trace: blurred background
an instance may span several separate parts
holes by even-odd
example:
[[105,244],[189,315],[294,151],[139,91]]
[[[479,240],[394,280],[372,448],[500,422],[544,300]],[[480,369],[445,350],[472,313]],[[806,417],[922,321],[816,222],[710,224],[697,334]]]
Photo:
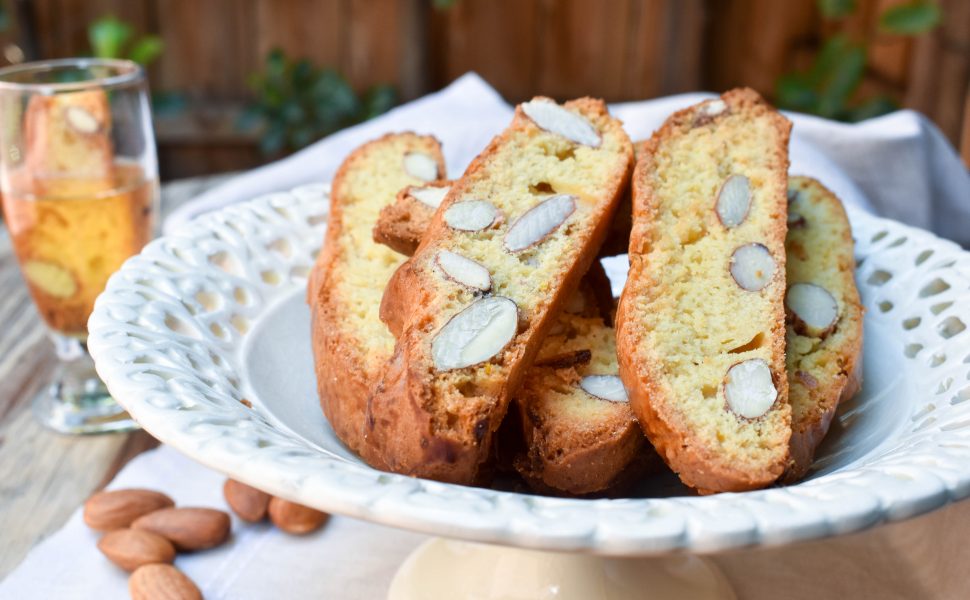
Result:
[[539,93],[563,99],[580,95],[602,96],[610,101],[634,100],[698,90],[720,91],[738,85],[750,85],[782,107],[850,122],[906,107],[923,112],[933,119],[970,165],[970,1],[964,0],[47,0],[0,0],[0,46],[5,64],[37,59],[89,55],[132,58],[146,65],[151,82],[162,179],[170,179],[249,168],[289,153],[337,130],[442,87],[467,71],[476,71],[512,103]]

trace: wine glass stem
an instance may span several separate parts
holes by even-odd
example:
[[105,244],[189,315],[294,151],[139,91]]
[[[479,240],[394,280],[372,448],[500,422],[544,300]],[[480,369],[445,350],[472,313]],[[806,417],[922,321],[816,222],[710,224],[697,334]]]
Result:
[[95,371],[94,364],[83,341],[76,338],[51,333],[59,362],[53,382],[35,398],[33,406],[35,415],[44,425],[63,433],[96,433],[133,430],[139,427],[110,395]]

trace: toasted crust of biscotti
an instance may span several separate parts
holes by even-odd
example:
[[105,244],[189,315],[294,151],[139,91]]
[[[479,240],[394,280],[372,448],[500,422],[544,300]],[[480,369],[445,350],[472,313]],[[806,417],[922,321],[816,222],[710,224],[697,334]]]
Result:
[[838,316],[830,331],[818,335],[795,326],[790,308],[787,326],[787,368],[789,380],[789,399],[792,409],[791,463],[783,478],[786,483],[792,483],[803,477],[811,465],[816,449],[826,434],[839,402],[855,394],[861,386],[860,358],[863,344],[863,311],[854,277],[855,268],[851,229],[841,202],[818,181],[805,177],[792,177],[789,182],[789,229],[786,241],[788,287],[801,282],[822,286],[838,303]]
[[[333,180],[326,239],[310,277],[307,294],[312,318],[312,342],[320,401],[325,414],[338,437],[358,454],[363,446],[367,400],[378,378],[379,370],[391,356],[394,340],[378,317],[380,300],[385,283],[404,258],[371,240],[371,229],[380,209],[393,201],[398,190],[422,182],[402,169],[403,156],[410,152],[421,152],[431,156],[438,165],[438,174],[444,174],[444,162],[439,143],[433,137],[404,133],[387,135],[363,145],[350,154],[338,170]],[[370,462],[374,467],[384,468],[381,462]]]
[[[617,314],[617,338],[621,375],[640,423],[654,447],[684,483],[703,492],[740,491],[769,485],[780,476],[788,461],[790,420],[784,364],[785,348],[783,303],[789,122],[749,89],[726,92],[720,99],[674,113],[647,144],[633,176],[633,226],[629,248],[631,268]],[[727,372],[734,364],[757,359],[767,364],[776,396],[768,411],[751,420],[730,410],[725,395]],[[729,272],[735,247],[751,243],[764,245],[776,266],[766,286],[758,291],[743,291]],[[723,181],[735,172],[750,178],[753,198],[747,220],[732,230],[721,223],[713,207]]]
[[[633,149],[619,122],[610,118],[602,101],[583,99],[567,103],[566,108],[587,118],[603,138],[599,149],[579,144],[538,127],[519,107],[511,126],[491,142],[450,190],[414,256],[397,270],[386,290],[380,315],[399,339],[393,356],[368,404],[368,440],[364,452],[398,472],[451,482],[474,483],[481,480],[482,467],[489,459],[492,439],[506,412],[511,393],[518,388],[561,304],[578,285],[606,234],[610,218],[628,179]],[[482,296],[444,279],[434,263],[442,250],[458,252],[486,268],[492,280],[489,298],[509,298],[516,305],[520,324],[504,347],[483,362],[454,368],[436,368],[431,345],[447,322]],[[575,195],[575,209],[558,229],[522,253],[505,251],[503,241],[512,223],[557,192]],[[452,204],[471,199],[487,200],[501,216],[473,235],[451,229],[444,218]]]
[[399,192],[394,203],[383,208],[373,231],[373,238],[375,242],[382,244],[408,257],[413,254],[424,235],[437,207],[421,201],[416,195],[426,191],[430,188],[449,189],[454,182],[443,180],[422,186],[408,186]]

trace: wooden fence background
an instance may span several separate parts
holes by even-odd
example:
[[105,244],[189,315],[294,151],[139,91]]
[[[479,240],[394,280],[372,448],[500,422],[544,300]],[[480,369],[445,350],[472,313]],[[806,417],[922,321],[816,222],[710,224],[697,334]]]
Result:
[[261,68],[266,52],[278,46],[294,57],[308,57],[318,65],[337,67],[358,90],[376,83],[392,83],[405,101],[441,87],[468,70],[476,70],[512,102],[540,93],[560,98],[589,94],[613,101],[639,99],[699,89],[718,91],[737,85],[750,85],[770,97],[779,74],[808,65],[823,36],[838,29],[871,38],[868,72],[859,94],[888,93],[904,105],[930,115],[970,164],[970,0],[939,0],[946,22],[933,33],[916,39],[888,36],[877,32],[878,16],[885,8],[908,0],[859,0],[856,14],[839,24],[823,20],[813,0],[461,0],[448,9],[435,9],[430,0],[12,0],[28,16],[40,57],[71,56],[87,52],[86,25],[108,12],[132,23],[140,31],[160,34],[167,47],[149,72],[154,89],[182,91],[193,101],[189,117],[158,131],[164,176],[170,177],[248,167],[261,161],[251,136],[240,134],[224,116],[251,97],[245,78]]

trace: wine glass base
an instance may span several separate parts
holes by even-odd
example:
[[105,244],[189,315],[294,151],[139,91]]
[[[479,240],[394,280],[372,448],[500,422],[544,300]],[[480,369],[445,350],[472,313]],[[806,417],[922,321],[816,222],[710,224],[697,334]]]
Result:
[[736,600],[736,596],[719,568],[709,559],[688,555],[648,558],[618,558],[579,554],[538,551],[434,538],[419,546],[399,568],[390,586],[387,600],[441,600],[457,598],[520,600],[539,598],[555,598],[559,600],[585,600],[591,598],[609,600]]
[[73,434],[89,434],[138,430],[138,425],[118,403],[111,397],[103,383],[92,373],[80,377],[70,362],[60,368],[53,383],[39,393],[34,399],[32,407],[34,415],[43,425],[60,433]]

